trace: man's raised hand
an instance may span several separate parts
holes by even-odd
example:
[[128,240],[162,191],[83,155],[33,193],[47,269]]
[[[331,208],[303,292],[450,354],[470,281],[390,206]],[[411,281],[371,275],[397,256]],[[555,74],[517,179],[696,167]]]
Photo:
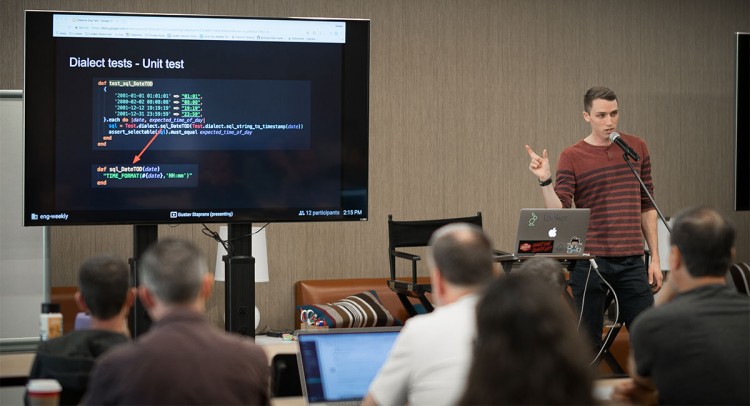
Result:
[[546,149],[543,150],[541,157],[533,151],[529,145],[525,145],[527,151],[530,157],[531,161],[529,167],[530,171],[541,181],[547,180],[552,176],[549,161],[548,154]]

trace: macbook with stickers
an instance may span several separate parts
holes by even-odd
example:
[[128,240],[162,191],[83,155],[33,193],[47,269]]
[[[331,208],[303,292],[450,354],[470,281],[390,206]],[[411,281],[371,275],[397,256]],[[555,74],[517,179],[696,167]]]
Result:
[[582,209],[578,208],[564,209],[525,208],[520,211],[515,250],[516,255],[538,255],[542,254],[563,255],[583,255],[586,251],[586,235],[589,223],[590,209]]

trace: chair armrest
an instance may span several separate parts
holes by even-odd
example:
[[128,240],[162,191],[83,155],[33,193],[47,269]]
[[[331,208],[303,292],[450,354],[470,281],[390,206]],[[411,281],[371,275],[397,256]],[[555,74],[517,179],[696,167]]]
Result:
[[413,261],[417,261],[421,260],[421,257],[417,255],[412,254],[394,250],[392,252],[395,257],[406,259]]
[[411,260],[412,264],[412,283],[416,284],[417,278],[417,262],[421,260],[420,256],[399,251],[394,250],[391,251],[395,258],[396,257]]

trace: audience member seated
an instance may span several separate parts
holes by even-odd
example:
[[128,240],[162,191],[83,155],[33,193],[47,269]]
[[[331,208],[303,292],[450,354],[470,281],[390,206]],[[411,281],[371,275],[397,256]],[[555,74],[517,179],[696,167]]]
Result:
[[476,330],[475,310],[480,290],[493,279],[492,244],[479,227],[462,223],[454,223],[438,229],[431,238],[427,254],[427,265],[429,269],[433,298],[436,308],[433,312],[408,319],[395,343],[390,355],[371,385],[364,404],[394,405],[407,403],[413,406],[424,405],[455,404],[463,391],[471,358],[471,350]]
[[204,315],[206,301],[212,289],[213,278],[207,271],[207,261],[194,245],[183,240],[165,239],[150,247],[139,262],[140,279],[143,283],[138,289],[138,295],[154,322],[149,331],[134,342],[120,347],[100,358],[92,374],[88,393],[84,400],[90,405],[117,404],[156,404],[183,405],[192,404],[253,405],[269,403],[269,375],[268,362],[263,350],[248,338],[224,332],[212,325]]
[[98,256],[87,259],[81,266],[78,273],[78,291],[75,295],[75,299],[80,309],[89,312],[91,316],[89,330],[74,331],[57,338],[40,343],[28,379],[56,379],[63,388],[60,398],[60,405],[77,405],[86,391],[90,372],[94,365],[94,360],[112,347],[128,342],[127,319],[129,310],[133,303],[135,292],[130,288],[129,267],[125,262],[113,256]]
[[[559,296],[560,286],[551,285],[546,273],[544,279],[531,272],[518,272],[496,280],[491,284],[478,304],[476,316],[478,332],[468,382],[459,404],[470,405],[561,405],[565,404],[588,405],[593,404],[593,370],[587,365],[591,355],[586,352],[585,339],[576,331],[575,317],[560,304]],[[547,271],[551,273],[560,265],[555,262]]]
[[565,292],[566,283],[564,273],[561,265],[559,261],[550,258],[542,257],[534,257],[523,262],[516,272],[533,276],[541,279],[559,292]]
[[613,399],[638,403],[655,403],[656,399],[662,404],[721,404],[750,405],[750,300],[725,283],[725,275],[734,257],[735,230],[722,215],[709,207],[696,207],[682,212],[675,217],[671,236],[670,275],[666,291],[655,308],[645,311],[635,320],[631,333],[631,370],[632,379],[615,388]]

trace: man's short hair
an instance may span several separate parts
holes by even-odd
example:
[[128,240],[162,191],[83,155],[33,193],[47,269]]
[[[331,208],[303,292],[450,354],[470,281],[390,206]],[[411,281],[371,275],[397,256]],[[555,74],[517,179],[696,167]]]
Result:
[[492,245],[490,240],[479,227],[465,223],[454,223],[442,227],[435,232],[430,239],[427,259],[429,267],[436,267],[442,276],[450,283],[457,286],[474,286],[489,280],[492,276]]
[[561,263],[558,261],[550,258],[542,257],[534,257],[523,262],[517,272],[521,274],[530,275],[545,282],[552,287],[556,289],[562,289],[565,283],[564,272]]
[[718,212],[708,206],[700,206],[684,210],[675,216],[671,236],[671,245],[676,246],[679,250],[688,271],[693,277],[710,276],[725,276],[732,259],[732,250],[734,246],[735,232],[733,225]]
[[584,96],[583,103],[584,101],[584,109],[587,113],[591,113],[591,108],[594,100],[601,99],[609,101],[613,101],[617,100],[616,94],[610,89],[606,87],[599,86],[595,86],[587,90]]
[[167,238],[156,243],[146,250],[139,264],[139,270],[142,281],[146,288],[160,300],[166,304],[187,304],[198,298],[204,276],[207,272],[206,260],[196,246],[187,241],[173,238]]
[[109,255],[99,255],[86,259],[79,268],[78,277],[78,286],[81,295],[92,316],[102,320],[107,320],[117,315],[125,302],[130,285],[130,278],[129,267],[122,259]]

